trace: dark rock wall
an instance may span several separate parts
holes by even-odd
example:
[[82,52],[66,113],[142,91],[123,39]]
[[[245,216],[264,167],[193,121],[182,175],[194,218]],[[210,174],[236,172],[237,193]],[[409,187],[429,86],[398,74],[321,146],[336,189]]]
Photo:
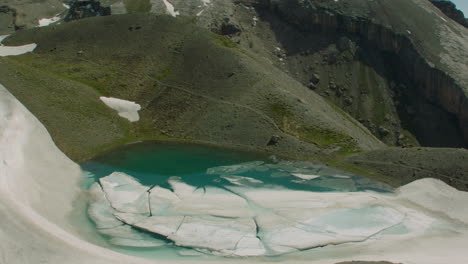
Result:
[[16,18],[17,14],[16,10],[5,5],[1,5],[3,6],[0,6],[0,35],[9,34],[13,32],[18,29],[17,25],[16,24]]
[[446,15],[453,20],[457,22],[467,28],[468,28],[468,19],[466,19],[464,13],[461,11],[457,9],[455,4],[449,1],[439,0],[430,0],[431,3],[438,8]]
[[[395,56],[393,63],[398,69],[397,76],[406,75],[410,82],[407,89],[413,89],[404,94],[415,96],[415,101],[420,101],[420,96],[425,99],[424,104],[442,109],[444,119],[453,120],[449,125],[449,135],[443,127],[430,129],[434,120],[426,120],[427,125],[419,121],[409,126],[417,129],[411,132],[422,138],[422,144],[428,146],[466,147],[468,143],[468,101],[463,92],[462,88],[449,76],[428,63],[411,42],[405,35],[395,33],[393,30],[365,19],[343,15],[326,10],[319,7],[305,8],[297,1],[272,2],[270,8],[284,20],[301,31],[328,34],[349,34],[357,36],[371,48]],[[443,137],[451,137],[451,142],[444,142]],[[416,107],[419,108],[421,112],[425,107]],[[425,113],[419,113],[422,117]]]

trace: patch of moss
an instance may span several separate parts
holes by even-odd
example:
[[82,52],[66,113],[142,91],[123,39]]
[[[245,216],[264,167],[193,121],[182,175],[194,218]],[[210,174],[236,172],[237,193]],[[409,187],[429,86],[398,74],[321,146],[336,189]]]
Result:
[[342,155],[361,152],[357,142],[352,137],[324,128],[312,127],[302,123],[301,121],[295,119],[294,115],[291,110],[286,104],[279,103],[275,103],[269,106],[275,120],[279,123],[281,128],[284,132],[297,137],[304,141],[312,143],[322,148],[339,147],[338,154]]
[[270,105],[270,110],[276,120],[277,119],[281,120],[284,118],[291,117],[292,115],[292,113],[288,106],[286,104],[278,103],[274,103]]
[[357,144],[354,139],[349,136],[344,135],[328,129],[311,127],[308,127],[301,129],[299,136],[305,140],[313,143],[322,147],[327,147],[331,145],[336,145],[341,147],[343,151],[347,152],[352,151],[357,148]]
[[126,9],[128,13],[149,13],[151,10],[152,5],[151,4],[150,0],[124,0],[124,4]]
[[54,74],[59,77],[68,79],[82,83],[95,89],[103,95],[107,95],[111,94],[112,90],[111,86],[122,77],[115,65],[102,66],[97,64],[89,63],[82,61],[76,61],[72,62],[65,60],[57,60],[49,56],[43,55],[29,54],[31,55],[15,57],[13,59],[25,65],[29,65],[37,69],[43,69],[50,74]]
[[232,49],[239,49],[238,45],[228,38],[224,36],[215,34],[213,34],[214,38],[216,39],[216,43],[221,46],[224,47]]
[[157,74],[156,79],[161,81],[162,80],[166,79],[172,72],[172,71],[170,67],[167,67],[165,68]]

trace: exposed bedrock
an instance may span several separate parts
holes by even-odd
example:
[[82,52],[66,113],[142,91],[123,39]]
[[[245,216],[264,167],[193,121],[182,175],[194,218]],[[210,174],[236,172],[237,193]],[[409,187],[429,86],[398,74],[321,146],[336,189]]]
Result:
[[[271,1],[270,8],[286,22],[305,34],[312,33],[318,33],[327,35],[334,34],[356,37],[369,49],[364,52],[369,54],[377,50],[387,56],[386,62],[398,69],[394,74],[396,81],[407,83],[406,94],[414,96],[409,100],[418,101],[418,97],[424,97],[425,101],[416,105],[428,104],[440,107],[447,115],[448,120],[452,114],[454,122],[450,125],[458,129],[450,136],[459,138],[458,143],[453,142],[446,144],[438,142],[438,138],[444,135],[443,129],[431,129],[429,124],[422,124],[421,118],[407,125],[421,142],[424,146],[466,146],[468,141],[468,120],[467,77],[462,72],[466,67],[467,56],[466,52],[467,38],[466,30],[458,25],[449,23],[444,24],[443,18],[433,21],[438,18],[434,10],[420,2],[418,7],[413,1],[393,3],[391,5],[422,11],[420,17],[412,24],[392,13],[394,7],[389,7],[386,3],[372,4],[359,3],[365,1],[356,1],[345,9],[344,4],[336,3],[324,3],[317,1],[304,2],[295,0],[287,1]],[[413,114],[424,116],[423,106]],[[426,26],[418,23],[427,23],[427,27],[435,28],[424,28],[418,31],[418,27]],[[366,10],[357,11],[359,5]],[[460,52],[460,58],[453,58]],[[438,121],[428,119],[427,123]],[[421,41],[425,36],[429,36],[425,41]],[[453,50],[454,54],[446,55]],[[393,22],[398,19],[403,22]]]
[[432,4],[438,8],[446,15],[455,21],[467,28],[468,28],[468,19],[466,19],[464,13],[458,9],[454,3],[450,1],[442,0],[429,0]]
[[0,6],[0,35],[8,34],[13,32],[17,29],[16,22],[16,18],[17,14],[16,10],[5,5],[1,5],[3,6]]

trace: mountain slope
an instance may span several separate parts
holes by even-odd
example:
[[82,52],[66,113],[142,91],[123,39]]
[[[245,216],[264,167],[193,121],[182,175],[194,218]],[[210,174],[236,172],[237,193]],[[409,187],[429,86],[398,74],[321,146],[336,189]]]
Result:
[[[60,147],[73,158],[79,159],[120,142],[166,137],[224,145],[266,150],[297,156],[327,153],[333,155],[378,148],[384,146],[356,121],[261,58],[223,37],[215,35],[194,25],[191,18],[177,19],[168,16],[138,15],[99,17],[56,26],[19,32],[4,43],[11,45],[34,42],[39,46],[33,54],[0,60],[5,65],[0,71],[0,77],[14,94],[30,108],[49,129]],[[104,116],[114,116],[106,121],[95,126],[85,118],[87,112],[104,111],[98,103],[99,95],[121,98],[142,104],[141,121],[131,124],[115,119],[116,114],[102,112]],[[42,77],[34,76],[35,71],[40,71],[51,80],[64,81],[72,92],[49,89],[44,85],[35,85]],[[63,97],[80,106],[68,112],[64,112]],[[32,90],[48,98],[47,110]],[[67,122],[52,117],[53,113],[66,113]],[[73,131],[89,131],[89,136],[75,137]],[[87,138],[93,134],[103,136],[98,140],[89,142]],[[24,79],[32,81],[23,85],[14,84]],[[71,145],[78,146],[76,151],[67,151]],[[20,71],[14,79],[9,74]]]

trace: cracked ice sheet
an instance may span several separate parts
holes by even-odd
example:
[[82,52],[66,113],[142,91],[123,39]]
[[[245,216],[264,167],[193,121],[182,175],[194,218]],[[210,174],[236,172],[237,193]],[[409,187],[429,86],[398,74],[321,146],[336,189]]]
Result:
[[[169,182],[174,191],[174,193],[179,199],[177,200],[167,192],[169,191],[159,187],[158,191],[151,190],[151,196],[150,194],[152,212],[159,212],[162,210],[168,210],[164,214],[177,215],[207,215],[225,217],[248,217],[251,215],[246,201],[242,198],[226,190],[214,187],[206,187],[203,189],[196,189],[195,187],[185,184],[176,178],[172,178]],[[166,205],[162,204],[159,198],[162,194],[164,196],[163,201],[167,201],[171,204]]]
[[111,207],[109,202],[106,197],[104,192],[101,187],[98,183],[94,183],[89,190],[90,195],[93,202],[89,205],[88,210],[88,214],[95,223],[98,229],[105,228],[111,228],[123,225],[123,223],[114,217],[115,210]]
[[168,237],[178,245],[187,247],[202,248],[218,252],[222,254],[234,255],[247,254],[251,256],[265,255],[265,249],[256,236],[256,223],[250,218],[232,219],[228,219],[216,217],[194,217],[186,216],[177,231]]
[[167,244],[165,241],[155,238],[148,234],[134,230],[131,226],[127,225],[123,225],[117,227],[105,229],[99,229],[98,232],[105,235],[112,237],[109,242],[115,245],[125,246],[140,247],[157,247],[162,246]]
[[342,208],[353,208],[360,205],[365,205],[377,200],[377,195],[373,193],[355,192],[350,193],[338,192],[334,193],[330,192],[317,192],[299,191],[280,188],[272,189],[243,187],[231,186],[227,188],[250,202],[261,208],[267,209],[278,214],[287,216],[298,221],[304,221],[312,217],[331,210],[336,210]]
[[[151,192],[154,196],[155,205],[159,216],[148,217],[129,213],[114,213],[117,218],[140,229],[165,236],[180,246],[190,247],[203,252],[217,255],[240,256],[275,255],[324,246],[348,246],[359,247],[359,244],[368,244],[378,241],[382,244],[389,243],[397,244],[401,241],[415,240],[436,234],[456,234],[460,227],[450,223],[451,216],[441,208],[425,210],[423,202],[413,208],[407,203],[408,197],[414,201],[427,199],[428,192],[414,192],[434,185],[432,196],[442,198],[442,203],[450,202],[454,196],[463,203],[468,197],[465,192],[458,193],[450,187],[440,187],[441,183],[430,180],[418,182],[393,194],[386,194],[370,192],[338,193],[318,193],[292,190],[281,188],[271,189],[233,186],[227,187],[232,193],[222,189],[209,187],[205,189],[198,189],[182,182],[177,178],[171,178],[170,183],[175,192],[156,186]],[[211,202],[221,199],[231,200],[227,197],[247,201],[250,217],[238,218],[230,218],[210,216]],[[465,214],[461,203],[457,203],[452,209],[462,211],[459,215],[464,219]],[[174,210],[178,203],[188,204],[189,209]],[[133,180],[119,179],[117,185]],[[190,206],[192,201],[196,201],[194,206]],[[119,234],[112,233],[116,239]],[[226,204],[224,208],[232,208]],[[348,242],[360,242],[352,244]]]
[[403,221],[405,215],[393,209],[381,207],[368,207],[359,209],[345,209],[334,211],[313,217],[307,221],[299,222],[295,221],[287,216],[282,216],[272,213],[266,213],[260,214],[256,217],[256,221],[260,228],[260,237],[264,244],[273,251],[272,254],[282,254],[294,251],[308,249],[323,246],[340,244],[350,242],[359,242],[364,241],[382,231],[399,224]]
[[115,172],[110,175],[99,180],[104,192],[112,207],[116,210],[123,213],[131,213],[147,215],[150,215],[149,202],[149,192],[148,194],[149,187],[141,185],[139,182],[132,177],[124,173],[119,172]]

